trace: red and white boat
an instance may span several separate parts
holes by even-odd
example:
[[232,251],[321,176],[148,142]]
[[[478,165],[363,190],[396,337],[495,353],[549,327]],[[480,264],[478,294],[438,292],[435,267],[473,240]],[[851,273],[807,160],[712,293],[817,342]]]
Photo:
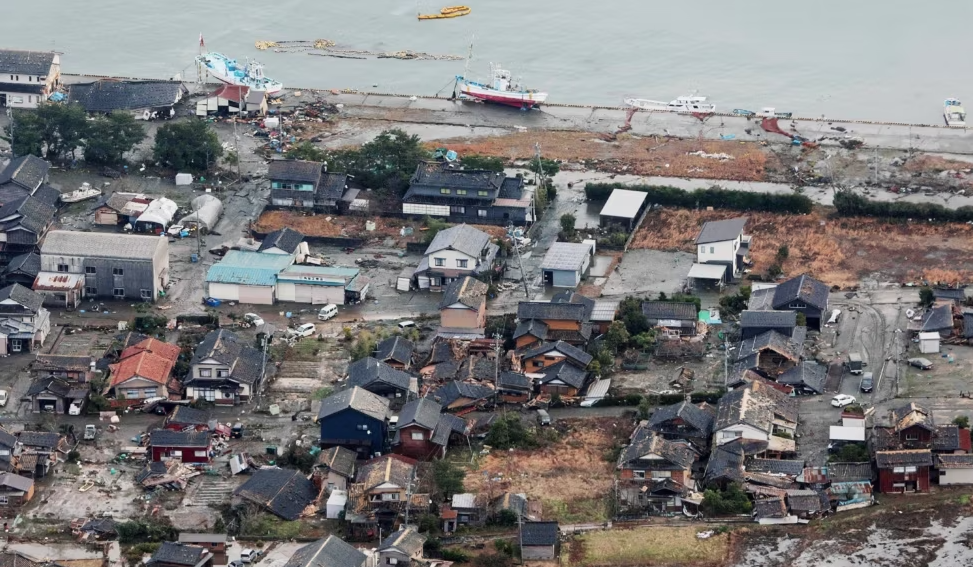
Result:
[[492,84],[485,84],[469,80],[464,76],[457,75],[456,79],[459,90],[459,98],[465,100],[474,100],[511,106],[527,110],[540,105],[546,101],[548,93],[530,89],[525,89],[511,81],[511,75],[509,71],[504,69],[498,64],[491,64]]

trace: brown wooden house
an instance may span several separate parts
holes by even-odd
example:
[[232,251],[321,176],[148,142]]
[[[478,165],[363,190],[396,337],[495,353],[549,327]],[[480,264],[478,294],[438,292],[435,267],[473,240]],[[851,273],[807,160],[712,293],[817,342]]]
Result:
[[687,442],[668,440],[642,424],[632,434],[630,443],[622,452],[617,463],[619,504],[625,509],[653,509],[657,512],[682,509],[681,497],[695,488],[691,470],[697,458],[697,454]]
[[429,398],[420,398],[406,403],[399,415],[399,420],[392,444],[393,452],[419,460],[428,460],[442,458],[445,454],[451,436],[455,434],[461,435],[465,434],[466,425],[463,419],[454,415],[442,413],[442,406]]
[[933,464],[933,455],[929,449],[909,449],[894,451],[877,451],[875,455],[876,466],[879,474],[879,490],[884,493],[907,492],[928,492],[930,488],[930,470]]
[[586,368],[593,358],[591,355],[568,343],[561,341],[543,344],[517,352],[525,373],[538,373],[549,367],[553,366],[562,361],[567,361],[579,368]]
[[203,548],[213,555],[212,561],[213,565],[225,565],[228,563],[227,552],[227,545],[228,537],[226,534],[210,533],[193,533],[181,532],[178,539],[178,543],[182,544],[186,544]]
[[34,481],[30,478],[9,472],[0,473],[0,513],[5,518],[16,517],[20,512],[20,508],[25,504],[30,501],[34,494]]
[[545,342],[556,342],[561,341],[576,346],[585,346],[591,338],[592,329],[588,319],[590,312],[585,304],[581,303],[525,302],[520,302],[517,313],[518,325],[513,335],[518,350]]
[[448,284],[446,288],[442,299],[439,305],[441,327],[448,329],[484,329],[486,322],[486,298],[488,287],[486,283],[468,276],[464,276]]

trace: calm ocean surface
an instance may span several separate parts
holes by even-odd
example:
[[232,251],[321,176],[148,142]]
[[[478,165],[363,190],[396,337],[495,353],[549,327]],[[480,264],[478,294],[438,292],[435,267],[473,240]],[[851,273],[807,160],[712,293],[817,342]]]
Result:
[[[471,36],[477,36],[471,75],[484,77],[491,61],[501,62],[528,86],[549,91],[551,102],[617,104],[626,96],[668,100],[695,91],[710,98],[722,110],[771,106],[803,116],[827,115],[838,118],[941,123],[942,99],[954,95],[973,107],[973,75],[970,71],[972,3],[938,0],[817,0],[813,2],[782,2],[778,0],[696,0],[692,2],[629,0],[581,1],[467,0],[473,14],[452,20],[418,22],[414,0],[295,0],[218,2],[211,0],[87,0],[46,0],[42,2],[5,2],[0,11],[0,42],[4,47],[63,50],[62,69],[64,73],[88,73],[167,78],[179,73],[191,78],[199,34],[203,33],[208,48],[240,59],[257,56],[266,66],[266,73],[289,87],[350,88],[416,94],[450,93],[453,75],[463,72],[462,61],[351,60],[255,50],[254,40],[332,39],[342,48],[389,51],[408,50],[465,56]],[[433,13],[454,0],[419,0],[420,12]]]

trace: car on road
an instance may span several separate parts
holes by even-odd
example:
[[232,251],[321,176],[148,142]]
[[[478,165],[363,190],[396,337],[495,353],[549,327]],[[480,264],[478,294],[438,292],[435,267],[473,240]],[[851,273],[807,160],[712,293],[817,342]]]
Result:
[[868,393],[872,392],[874,385],[872,372],[865,372],[861,380],[860,385],[860,391],[864,393]]
[[0,389],[0,407],[5,407],[7,403],[8,399],[8,392],[9,391]]
[[550,426],[552,423],[551,417],[547,411],[540,408],[537,412],[537,420],[539,425],[544,426]]
[[923,358],[909,358],[908,363],[912,366],[918,368],[922,370],[929,370],[933,368],[933,363],[927,359]]
[[407,320],[406,321],[402,321],[398,323],[398,327],[402,329],[413,328],[417,326],[414,320]]
[[306,323],[301,325],[294,329],[289,330],[288,333],[289,336],[299,338],[309,337],[313,335],[316,331],[316,327],[314,323]]
[[843,394],[840,394],[833,397],[831,401],[831,406],[840,408],[856,403],[856,398],[852,396]]
[[93,440],[96,438],[97,430],[96,426],[93,424],[87,424],[85,427],[83,437],[84,440]]
[[254,563],[258,558],[260,554],[260,551],[247,548],[241,551],[241,561],[244,563]]
[[255,327],[257,327],[265,324],[265,322],[258,314],[254,313],[247,313],[243,315],[243,320]]

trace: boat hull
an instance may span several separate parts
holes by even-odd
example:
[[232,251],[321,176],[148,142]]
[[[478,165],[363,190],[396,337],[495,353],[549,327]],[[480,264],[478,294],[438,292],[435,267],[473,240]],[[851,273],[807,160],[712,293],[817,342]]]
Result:
[[461,87],[460,93],[462,97],[472,99],[519,108],[533,108],[546,102],[547,93],[539,92],[505,92],[479,87],[475,85],[465,85]]

